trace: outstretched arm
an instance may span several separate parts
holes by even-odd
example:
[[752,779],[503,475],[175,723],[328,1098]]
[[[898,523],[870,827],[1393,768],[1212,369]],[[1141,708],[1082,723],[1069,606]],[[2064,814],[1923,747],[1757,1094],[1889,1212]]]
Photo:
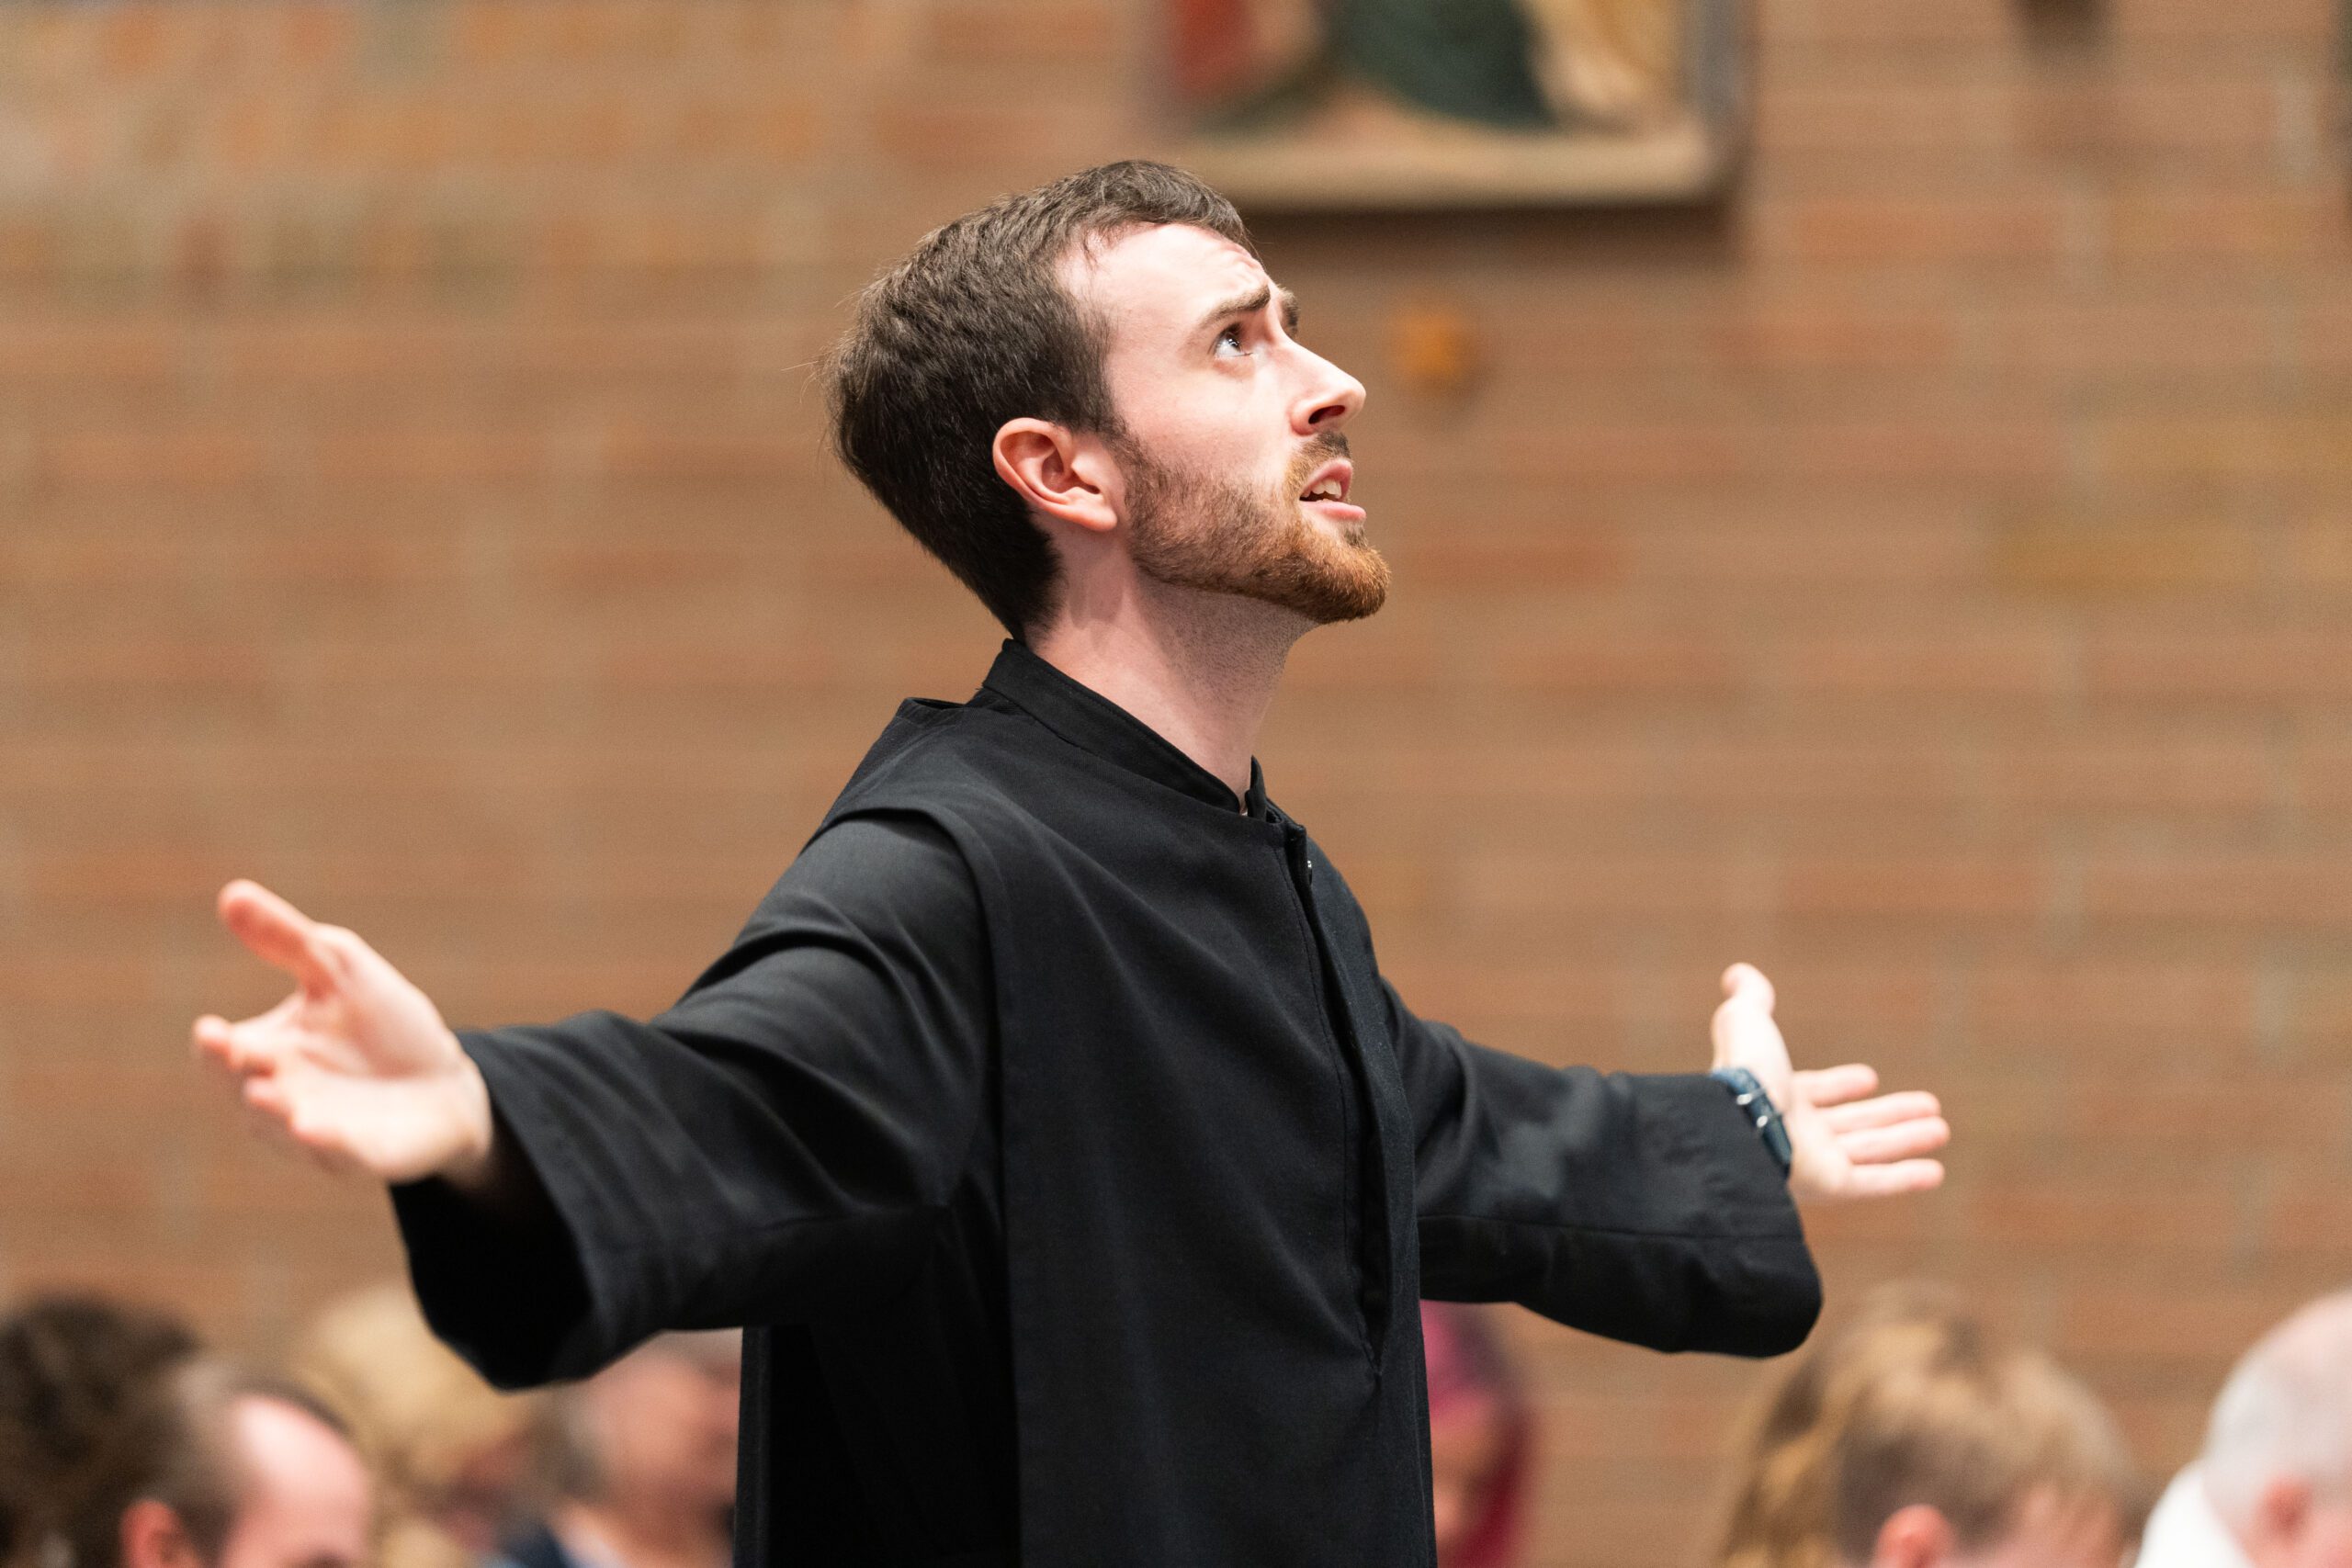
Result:
[[1932,1186],[1941,1168],[1923,1156],[1948,1135],[1930,1096],[1871,1096],[1876,1077],[1863,1067],[1800,1075],[1792,1068],[1760,976],[1742,965],[1725,978],[1731,996],[1715,1019],[1716,1065],[1754,1071],[1788,1120],[1794,1159],[1787,1180],[1723,1085],[1701,1075],[1630,1075],[1555,1067],[1473,1044],[1447,1026],[1416,1018],[1386,987],[1389,1024],[1414,1116],[1424,1295],[1439,1300],[1513,1301],[1576,1327],[1661,1348],[1773,1353],[1801,1343],[1819,1308],[1819,1286],[1792,1197],[1828,1200]]
[[[239,1025],[199,1024],[199,1048],[234,1079],[270,1126],[321,1160],[390,1180],[419,1296],[434,1326],[495,1381],[514,1385],[585,1372],[645,1335],[665,1327],[802,1320],[893,1288],[920,1265],[965,1167],[985,1097],[989,978],[975,890],[953,843],[927,822],[849,820],[820,834],[769,895],[730,949],[670,1010],[648,1021],[593,1011],[553,1024],[450,1034],[426,999],[355,940],[312,927],[329,957],[298,969],[299,991],[272,1013]],[[283,936],[256,931],[265,956],[301,956]],[[270,931],[303,929],[266,900]]]

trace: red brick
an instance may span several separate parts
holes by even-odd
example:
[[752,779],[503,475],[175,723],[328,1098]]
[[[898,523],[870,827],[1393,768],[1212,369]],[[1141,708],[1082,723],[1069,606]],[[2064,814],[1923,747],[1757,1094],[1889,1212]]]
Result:
[[2061,1050],[2078,1062],[2106,1064],[2120,1057],[2143,1062],[2153,1052],[2170,1054],[2192,1045],[2201,1060],[2242,1066],[2252,1057],[2257,1044],[2262,1004],[2260,977],[2251,966],[2211,958],[2195,964],[2177,959],[2076,958],[1986,961],[1969,976],[1960,1007],[1980,1051],[1995,1055],[2045,1056]]
[[2265,581],[2264,539],[2256,528],[2222,520],[2132,518],[2127,521],[2045,516],[2018,520],[1995,532],[1989,570],[1996,582],[2029,594],[2064,599],[2100,599],[2183,594],[2203,590],[2213,595],[2253,590]]
[[924,17],[925,48],[945,63],[959,65],[980,62],[1025,66],[1045,63],[1077,66],[1100,58],[1114,47],[1117,14],[1098,0],[944,0]]
[[1772,686],[1800,695],[1815,694],[2028,698],[2050,698],[2064,690],[2070,675],[2069,648],[2064,638],[2036,627],[2000,628],[1973,626],[1905,631],[1850,631],[1792,636],[1761,660]]
[[2162,186],[2120,192],[2109,203],[2105,242],[2120,268],[2241,266],[2258,272],[2335,268],[2352,254],[2352,221],[2332,186],[2245,188],[2234,186],[2200,189]]
[[1650,855],[1571,856],[1517,855],[1465,857],[1448,877],[1459,901],[1502,915],[1560,916],[1611,919],[1662,915],[1741,913],[1761,908],[1770,887],[1742,866],[1712,857],[1663,852]]
[[2026,860],[1958,855],[1875,859],[1821,857],[1788,866],[1777,879],[1777,906],[1791,916],[1817,919],[1905,918],[1955,921],[2034,921],[2046,914],[2052,895],[2050,874],[2044,867]]
[[273,442],[266,432],[236,429],[118,429],[69,430],[34,437],[33,460],[38,481],[59,490],[153,487],[178,491],[210,491],[254,488],[267,477],[273,465]]
[[2324,409],[2304,412],[2265,412],[2120,417],[2100,422],[2092,430],[2094,457],[2105,474],[2130,484],[2166,483],[2187,489],[2266,483],[2335,482],[2352,477],[2352,412]]
[[2011,302],[1985,310],[1973,345],[1979,361],[2001,377],[2075,385],[2127,382],[2165,391],[2179,388],[2185,376],[2223,386],[2259,385],[2259,378],[2304,354],[2302,334],[2284,328],[2281,310],[2263,302],[2217,298],[2201,292],[2143,297],[2107,295],[2095,299]]
[[2258,171],[2275,161],[2280,149],[2281,107],[2278,85],[2269,72],[2251,72],[2236,77],[2216,75],[2210,66],[2204,71],[2178,76],[2135,75],[2122,80],[2070,80],[2052,84],[2024,97],[2028,144],[2042,152],[2068,157],[2101,156],[2132,166],[2160,161],[2176,162],[2202,171],[2221,167]]
[[1582,634],[1530,632],[1514,634],[1495,647],[1488,678],[1507,688],[1551,694],[1625,697],[1630,695],[1728,696],[1745,686],[1738,652],[1727,639],[1702,629],[1599,629]]
[[2176,625],[2169,629],[2120,629],[2089,637],[2082,656],[2085,690],[2095,699],[2192,705],[2203,703],[2226,703],[2272,708],[2341,701],[2352,695],[2352,637],[2324,627],[2213,629]]
[[2207,1386],[2215,1393],[2231,1359],[2301,1303],[2273,1288],[2212,1286],[2152,1290],[2142,1280],[2083,1285],[2068,1292],[2061,1310],[2053,1346],[2062,1356],[2193,1363],[2209,1371]]
[[2242,925],[2271,928],[2330,930],[2352,919],[2352,866],[2331,855],[2303,851],[2292,852],[2191,852],[2166,856],[2112,854],[2090,857],[2083,871],[2081,902],[2086,918],[2120,925],[2161,921],[2209,930]]
[[2335,19],[2326,0],[2253,0],[2242,5],[2216,6],[2199,0],[2118,0],[2112,25],[2118,36],[2127,40],[2144,39],[2203,45],[2243,38],[2302,45],[2314,43],[2328,37]]
[[1619,530],[1630,578],[1655,590],[1746,589],[1773,596],[1816,585],[1833,593],[1863,590],[1880,592],[1950,591],[1981,580],[1987,532],[1980,506],[1969,500],[1940,503],[1910,486],[1893,491],[1865,485],[1832,500],[1815,486],[1811,495],[1713,497],[1676,505],[1647,498],[1633,502],[1640,524]]
[[1757,139],[1768,157],[1827,156],[1860,159],[1883,169],[1890,159],[1917,163],[1925,155],[1950,161],[1950,168],[1963,170],[2015,150],[2017,87],[2010,82],[1969,76],[1920,78],[1891,73],[1847,73],[1786,74],[1759,97]]
[[1773,206],[1759,206],[1755,219],[1758,256],[1780,266],[1828,269],[1910,267],[2047,273],[2065,256],[2070,210],[2064,196],[2033,192],[1980,196],[1826,195],[1787,197]]
[[1867,0],[1817,0],[1815,4],[1779,19],[1780,28],[1817,47],[1904,49],[1953,55],[1969,46],[2012,40],[2018,26],[2016,11],[1996,0],[1959,0],[1955,4],[1922,9],[1884,7],[1870,5]]
[[1964,333],[1954,313],[1932,307],[1861,305],[1828,293],[1813,297],[1760,301],[1706,337],[1702,345],[1713,365],[1724,368],[1773,372],[1801,371],[1847,374],[1890,370],[1913,377],[1950,369],[1960,356]]
[[1955,1197],[1966,1213],[1968,1229],[1989,1246],[2025,1258],[2074,1258],[2125,1236],[2135,1238],[2141,1250],[2197,1260],[2211,1268],[2229,1259],[2240,1246],[2241,1206],[2231,1193],[2183,1190],[2176,1184],[2162,1189],[2108,1191],[2036,1182],[2012,1186],[1979,1184]]

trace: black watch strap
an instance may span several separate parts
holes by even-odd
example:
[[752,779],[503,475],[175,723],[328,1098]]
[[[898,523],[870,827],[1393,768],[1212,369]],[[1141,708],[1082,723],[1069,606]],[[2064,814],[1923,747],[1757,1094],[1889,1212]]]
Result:
[[1751,1122],[1768,1152],[1771,1155],[1784,1178],[1789,1174],[1792,1162],[1792,1149],[1782,1117],[1755,1074],[1745,1067],[1733,1066],[1714,1069],[1709,1076],[1731,1091],[1736,1105]]

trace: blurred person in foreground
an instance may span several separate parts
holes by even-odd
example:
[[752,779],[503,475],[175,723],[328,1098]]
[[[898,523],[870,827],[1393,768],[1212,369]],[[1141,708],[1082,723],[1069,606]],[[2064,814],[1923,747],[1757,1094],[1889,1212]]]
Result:
[[1490,1320],[1476,1306],[1432,1302],[1422,1303],[1422,1326],[1429,1385],[1433,1519],[1438,1568],[1505,1568],[1517,1559],[1524,1486],[1532,1452],[1532,1420],[1521,1379]]
[[302,1393],[202,1352],[187,1330],[168,1318],[89,1298],[54,1298],[35,1303],[0,1320],[0,1560],[10,1568],[366,1568],[371,1487],[362,1461],[332,1416]]
[[1423,1567],[1434,1560],[1419,1300],[1513,1300],[1570,1325],[1661,1348],[1777,1354],[1810,1331],[1820,1287],[1793,1203],[1926,1190],[1948,1131],[1931,1096],[1881,1095],[1867,1066],[1795,1071],[1763,975],[1735,964],[1713,1023],[1713,1073],[1615,1077],[1511,1057],[1418,1017],[1382,978],[1365,916],[1319,845],[1269,797],[1252,750],[1291,646],[1313,627],[1372,615],[1389,581],[1356,503],[1346,434],[1364,389],[1307,346],[1230,203],[1181,170],[1133,162],[1082,172],[948,223],[867,290],[829,370],[836,443],[852,470],[1011,634],[970,702],[907,702],[737,941],[669,1011],[648,1022],[605,1013],[458,1037],[427,997],[365,943],[247,882],[222,890],[220,914],[241,941],[298,982],[277,1009],[241,1022],[199,1019],[194,1043],[265,1121],[319,1160],[389,1182],[427,1320],[497,1382],[583,1375],[660,1328],[759,1325],[745,1338],[742,1562]]
[[2176,1476],[2152,1515],[2139,1562],[2142,1568],[2352,1568],[2352,1292],[2312,1302],[2267,1334],[2239,1362],[2216,1400],[2200,1457]]
[[496,1391],[432,1335],[405,1285],[391,1283],[357,1292],[328,1305],[300,1338],[290,1362],[291,1375],[342,1416],[376,1479],[379,1494],[375,1554],[380,1568],[470,1568],[483,1562],[529,1514],[536,1500],[526,1493],[543,1459],[544,1398]]
[[661,1336],[587,1381],[555,1393],[555,1502],[542,1526],[508,1543],[497,1568],[722,1568],[728,1558],[736,1474],[741,1346],[739,1335],[725,1331]]
[[2088,1390],[2038,1351],[2003,1342],[1939,1290],[1906,1284],[1875,1292],[1845,1326],[1817,1341],[1781,1384],[1744,1454],[1731,1518],[1715,1568],[2113,1568],[2128,1560],[2146,1509],[2141,1483],[2112,1420]]

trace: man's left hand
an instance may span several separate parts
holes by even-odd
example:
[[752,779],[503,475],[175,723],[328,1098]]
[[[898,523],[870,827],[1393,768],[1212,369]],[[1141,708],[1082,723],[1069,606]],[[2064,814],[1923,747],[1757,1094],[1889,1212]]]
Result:
[[1918,1090],[1878,1095],[1879,1075],[1868,1066],[1854,1064],[1816,1071],[1796,1071],[1773,1014],[1774,990],[1770,981],[1751,964],[1736,964],[1722,977],[1726,998],[1714,1013],[1712,1025],[1714,1067],[1742,1066],[1755,1075],[1781,1114],[1791,1143],[1790,1190],[1800,1201],[1835,1201],[1926,1190],[1940,1185],[1945,1170],[1940,1161],[1927,1156],[1947,1145],[1951,1134],[1935,1095]]

